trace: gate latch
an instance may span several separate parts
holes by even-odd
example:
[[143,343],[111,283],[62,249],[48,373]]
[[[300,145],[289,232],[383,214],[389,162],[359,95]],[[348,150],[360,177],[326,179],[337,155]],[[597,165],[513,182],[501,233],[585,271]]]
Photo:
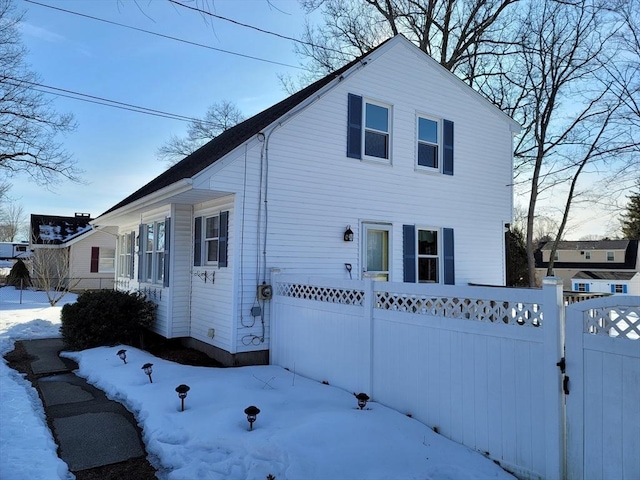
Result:
[[562,357],[559,362],[556,363],[556,364],[560,369],[562,374],[564,374],[566,370],[566,368],[565,357]]
[[569,376],[567,376],[565,375],[563,379],[563,390],[565,395],[569,395]]

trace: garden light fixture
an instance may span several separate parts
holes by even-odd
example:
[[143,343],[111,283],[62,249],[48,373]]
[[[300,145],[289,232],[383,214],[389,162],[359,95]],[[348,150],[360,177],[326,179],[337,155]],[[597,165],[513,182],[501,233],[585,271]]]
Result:
[[367,402],[370,398],[369,397],[366,393],[361,393],[357,394],[353,393],[356,398],[358,403],[358,407],[362,410],[366,406]]
[[344,241],[347,242],[352,242],[354,238],[354,232],[351,230],[350,225],[347,225],[347,227],[344,233]]
[[149,363],[146,363],[141,367],[146,375],[148,375],[151,384],[152,382],[153,384],[152,377],[152,368],[153,364]]
[[256,420],[257,416],[260,412],[260,410],[255,406],[249,406],[243,411],[247,415],[247,419],[250,424],[250,430],[252,430],[253,424]]
[[124,349],[122,349],[117,352],[118,357],[126,364],[126,350]]
[[181,411],[184,411],[184,399],[185,399],[190,388],[188,385],[182,384],[175,389],[178,394],[178,395],[181,400]]

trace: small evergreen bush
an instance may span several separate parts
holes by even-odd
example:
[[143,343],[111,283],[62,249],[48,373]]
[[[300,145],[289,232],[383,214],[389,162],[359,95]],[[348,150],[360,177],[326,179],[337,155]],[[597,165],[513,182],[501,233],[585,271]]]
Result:
[[79,295],[75,303],[64,305],[62,309],[60,329],[66,350],[79,350],[101,346],[117,345],[122,343],[141,346],[141,340],[143,332],[152,325],[155,319],[156,306],[153,302],[146,300],[142,294],[123,292],[112,290],[88,291]]
[[7,277],[7,284],[11,286],[18,288],[28,288],[31,284],[30,273],[25,263],[20,259],[13,265],[10,271],[9,275]]

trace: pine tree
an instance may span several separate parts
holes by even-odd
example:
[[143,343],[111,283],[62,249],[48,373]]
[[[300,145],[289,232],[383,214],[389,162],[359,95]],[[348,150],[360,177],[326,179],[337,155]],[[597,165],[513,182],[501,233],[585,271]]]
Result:
[[633,192],[629,198],[629,202],[627,206],[627,212],[622,215],[622,229],[623,237],[627,239],[640,239],[640,179],[637,184],[638,192]]
[[29,287],[31,283],[29,271],[27,267],[23,261],[19,259],[12,267],[9,274],[7,278],[7,284],[18,288],[25,288]]

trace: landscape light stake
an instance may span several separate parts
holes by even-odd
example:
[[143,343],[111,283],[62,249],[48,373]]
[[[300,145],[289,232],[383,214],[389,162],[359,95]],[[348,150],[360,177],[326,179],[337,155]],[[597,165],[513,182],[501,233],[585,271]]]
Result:
[[124,349],[122,349],[118,351],[117,354],[119,357],[124,363],[124,364],[128,363],[126,361],[126,350]]
[[358,407],[362,410],[366,405],[369,399],[370,399],[368,395],[365,393],[354,394],[356,398],[358,403]]
[[153,384],[152,377],[152,368],[153,364],[149,363],[146,363],[141,367],[146,375],[148,375],[151,384],[152,382]]
[[175,389],[178,394],[178,395],[181,400],[181,411],[184,411],[184,399],[185,399],[190,388],[188,385],[182,384]]
[[247,415],[247,419],[250,425],[250,430],[252,430],[253,424],[255,422],[260,411],[256,406],[248,406],[243,412]]

